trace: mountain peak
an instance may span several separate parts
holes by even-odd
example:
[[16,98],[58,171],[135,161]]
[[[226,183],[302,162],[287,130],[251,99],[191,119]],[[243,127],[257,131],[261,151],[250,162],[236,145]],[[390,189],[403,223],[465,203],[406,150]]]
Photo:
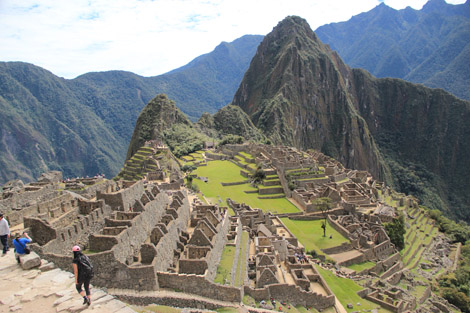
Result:
[[301,35],[307,35],[310,37],[314,36],[316,40],[316,37],[310,27],[310,26],[306,20],[298,16],[288,16],[278,23],[278,24],[268,36],[271,34],[278,35],[285,35],[295,33]]
[[423,6],[422,11],[430,13],[428,12],[430,12],[442,9],[443,8],[448,6],[448,5],[445,0],[430,0]]

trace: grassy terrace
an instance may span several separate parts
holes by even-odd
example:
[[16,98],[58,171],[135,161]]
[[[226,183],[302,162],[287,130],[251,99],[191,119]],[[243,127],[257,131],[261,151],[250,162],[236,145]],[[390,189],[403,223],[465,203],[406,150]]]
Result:
[[[324,278],[328,285],[339,301],[344,307],[347,312],[352,312],[356,311],[367,312],[375,308],[379,308],[379,312],[383,313],[391,311],[382,308],[376,304],[365,299],[359,297],[356,292],[363,289],[363,287],[359,286],[352,280],[344,278],[338,277],[334,274],[328,270],[323,269],[319,266],[315,265],[315,267],[323,278]],[[347,306],[348,303],[353,303],[354,307],[353,309],[348,309]],[[355,305],[359,302],[361,305],[359,306]]]
[[366,269],[368,269],[373,267],[377,264],[376,263],[368,261],[365,262],[357,264],[355,264],[348,266],[348,268],[354,270],[358,273]]
[[240,152],[239,153],[239,154],[246,158],[252,158],[254,157],[250,154],[242,151]]
[[[319,249],[331,248],[342,244],[350,241],[339,233],[328,223],[326,230],[326,237],[323,237],[323,230],[321,227],[322,220],[307,221],[297,220],[291,220],[288,218],[281,218],[282,221],[287,228],[295,235],[301,244],[305,247],[306,251],[314,250],[321,254],[325,254]],[[332,239],[328,238],[332,234]]]
[[226,198],[230,198],[238,202],[247,204],[254,208],[259,208],[265,211],[270,211],[274,213],[290,213],[299,212],[299,209],[285,198],[271,199],[258,199],[258,193],[247,194],[243,191],[257,190],[248,183],[234,186],[222,186],[220,182],[238,182],[247,180],[240,173],[241,168],[229,161],[209,161],[206,166],[198,167],[195,172],[197,176],[208,177],[208,183],[197,180],[192,181],[200,188],[200,190],[209,201],[214,204],[219,204],[219,195],[222,201],[220,204],[226,206]]
[[[407,220],[411,227],[406,230],[405,237],[405,246],[401,252],[403,262],[406,266],[411,267],[418,261],[425,249],[425,247],[420,246],[423,244],[426,246],[430,244],[432,240],[439,230],[431,224],[427,224],[428,218],[424,217],[422,212],[418,211],[416,215],[414,220],[410,219]],[[416,240],[412,242],[415,237],[416,235]],[[426,234],[430,234],[427,237]],[[414,221],[417,223],[413,224]]]
[[217,273],[215,278],[214,281],[215,283],[224,284],[226,283],[229,284],[231,283],[231,273],[235,251],[236,248],[232,246],[225,246],[222,255],[220,262],[217,269]]
[[235,280],[234,285],[238,287],[243,285],[244,281],[245,274],[247,271],[247,260],[246,256],[247,250],[247,244],[249,239],[249,235],[247,231],[243,231],[240,246],[240,254],[238,259],[237,270],[235,277]]

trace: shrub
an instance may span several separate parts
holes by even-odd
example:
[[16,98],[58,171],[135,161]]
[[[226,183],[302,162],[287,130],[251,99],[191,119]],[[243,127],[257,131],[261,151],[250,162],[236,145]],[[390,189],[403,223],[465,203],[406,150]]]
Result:
[[404,218],[403,214],[400,214],[398,218],[393,219],[393,221],[385,224],[385,229],[391,241],[399,251],[403,249],[405,244],[405,240],[404,236],[406,232]]

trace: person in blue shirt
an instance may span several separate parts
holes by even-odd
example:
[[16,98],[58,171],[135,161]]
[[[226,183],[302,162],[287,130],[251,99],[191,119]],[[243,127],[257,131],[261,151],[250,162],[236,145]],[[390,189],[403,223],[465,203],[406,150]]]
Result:
[[15,256],[18,263],[20,263],[20,261],[19,257],[26,254],[25,252],[26,244],[31,242],[32,241],[31,239],[26,232],[23,232],[23,238],[18,232],[15,236],[15,238],[12,242],[15,248]]

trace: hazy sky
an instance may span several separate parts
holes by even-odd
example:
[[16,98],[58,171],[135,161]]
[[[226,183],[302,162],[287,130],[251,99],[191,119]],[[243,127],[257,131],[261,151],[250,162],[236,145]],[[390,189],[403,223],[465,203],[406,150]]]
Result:
[[[382,2],[378,0],[212,0],[9,0],[0,0],[0,61],[24,61],[43,67],[62,77],[71,78],[90,71],[125,70],[146,76],[151,76],[161,74],[184,65],[199,55],[210,52],[222,41],[229,42],[246,34],[268,34],[280,20],[289,15],[297,15],[306,19],[313,30],[322,25],[333,22],[346,21],[352,16],[370,10]],[[386,4],[396,9],[401,9],[410,6],[415,9],[421,9],[426,0],[385,0]],[[466,0],[447,0],[448,3],[462,3]]]

